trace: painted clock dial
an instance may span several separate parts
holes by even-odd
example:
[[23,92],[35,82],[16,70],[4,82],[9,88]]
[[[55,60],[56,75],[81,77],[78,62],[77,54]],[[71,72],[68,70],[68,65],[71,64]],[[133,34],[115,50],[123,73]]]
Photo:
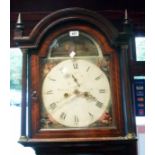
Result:
[[110,84],[108,79],[105,73],[95,64],[90,61],[81,59],[67,59],[69,60],[64,60],[59,63],[52,68],[48,73],[44,79],[42,87],[42,98],[45,109],[51,119],[65,126],[70,127],[86,127],[90,125],[100,119],[105,112],[110,103],[111,95]]

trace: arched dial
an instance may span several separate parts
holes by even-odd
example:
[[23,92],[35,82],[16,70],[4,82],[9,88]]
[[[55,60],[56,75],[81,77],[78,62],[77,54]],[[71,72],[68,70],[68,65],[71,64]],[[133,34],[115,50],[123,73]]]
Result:
[[52,68],[44,79],[42,89],[42,98],[44,106],[51,118],[59,123],[68,127],[85,127],[91,124],[100,119],[100,118],[106,110],[109,103],[111,94],[110,89],[110,85],[106,75],[101,69],[94,64],[88,61],[84,60],[77,59],[77,60],[72,59],[70,60],[65,60],[61,62]]

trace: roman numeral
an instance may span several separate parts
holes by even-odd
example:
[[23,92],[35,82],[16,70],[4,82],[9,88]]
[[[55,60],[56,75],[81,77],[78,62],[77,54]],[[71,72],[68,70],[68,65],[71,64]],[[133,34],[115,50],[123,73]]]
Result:
[[50,90],[45,93],[49,94],[53,94],[53,90]]
[[73,62],[73,67],[74,69],[78,69],[78,64],[75,62]]
[[56,107],[56,103],[54,102],[49,105],[49,106],[51,110],[54,110]]
[[105,89],[99,89],[99,93],[105,93]]
[[56,79],[50,78],[49,79],[49,80],[54,81],[56,81]]
[[88,72],[90,68],[90,66],[85,70]]
[[62,112],[60,116],[61,119],[64,120],[65,120],[66,116],[66,113]]
[[75,124],[78,124],[79,120],[80,119],[76,116],[74,116],[74,120]]
[[97,80],[101,79],[102,75],[102,74],[98,76],[94,79]]
[[96,105],[98,108],[102,108],[103,104],[103,103],[98,101],[96,104]]
[[92,113],[88,112],[88,113],[91,118],[92,120],[93,118],[94,117]]

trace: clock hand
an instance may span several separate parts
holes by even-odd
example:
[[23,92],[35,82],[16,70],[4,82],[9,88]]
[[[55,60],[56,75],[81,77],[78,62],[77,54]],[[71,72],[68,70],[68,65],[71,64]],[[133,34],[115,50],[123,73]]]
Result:
[[55,103],[58,105],[56,107],[53,111],[54,113],[58,110],[63,107],[67,104],[71,103],[74,99],[81,96],[82,98],[83,95],[84,94],[77,89],[76,89],[72,92],[74,93],[68,94],[70,93],[65,93],[63,94],[63,98]]
[[72,74],[72,77],[74,81],[77,85],[79,88],[80,86],[80,85],[76,77]]
[[87,92],[83,92],[82,95],[87,99],[93,100],[97,102],[101,102],[97,99],[96,100],[96,96],[95,98],[91,93]]
[[75,94],[71,95],[67,93],[65,93],[63,98],[55,103],[57,103],[57,104],[56,108],[53,110],[53,114],[54,113],[61,108],[68,104],[72,102],[72,99],[73,101],[75,97],[76,99],[77,95]]

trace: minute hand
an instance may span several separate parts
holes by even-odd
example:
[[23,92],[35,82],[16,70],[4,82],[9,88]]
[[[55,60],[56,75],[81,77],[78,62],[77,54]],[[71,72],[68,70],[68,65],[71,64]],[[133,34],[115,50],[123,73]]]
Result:
[[57,101],[57,108],[54,110],[53,111],[54,113],[58,110],[65,106],[66,105],[73,102],[71,101],[74,100],[77,96],[78,95],[73,95],[71,96],[66,98],[60,99],[62,100]]
[[80,85],[76,77],[72,74],[72,77],[74,81],[77,85],[79,88],[80,86]]

